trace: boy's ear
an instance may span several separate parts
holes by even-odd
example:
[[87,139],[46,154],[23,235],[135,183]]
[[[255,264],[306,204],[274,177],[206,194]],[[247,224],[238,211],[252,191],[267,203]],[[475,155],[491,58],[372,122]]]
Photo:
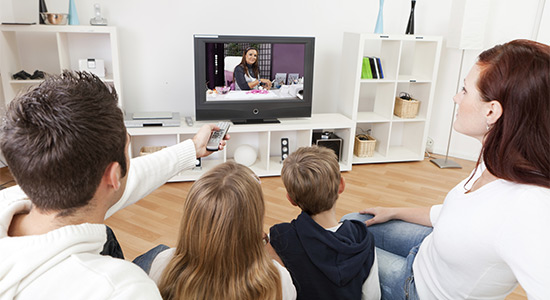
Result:
[[289,202],[294,206],[299,206],[293,201],[295,200],[292,200],[288,194],[287,192],[286,196]]
[[108,186],[110,186],[116,190],[120,188],[121,184],[120,179],[121,170],[120,166],[118,162],[111,162],[107,167],[104,173],[102,180]]
[[339,194],[343,193],[345,189],[345,182],[344,177],[341,176],[340,181],[338,193]]

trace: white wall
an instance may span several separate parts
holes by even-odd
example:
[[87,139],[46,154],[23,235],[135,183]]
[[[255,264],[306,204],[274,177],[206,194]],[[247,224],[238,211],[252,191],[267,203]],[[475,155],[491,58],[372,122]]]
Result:
[[[126,111],[178,111],[183,115],[194,115],[193,34],[292,35],[315,36],[316,40],[313,113],[337,111],[342,39],[343,31],[374,32],[379,2],[375,0],[350,1],[306,0],[292,2],[210,1],[193,1],[75,0],[81,24],[88,24],[93,14],[93,3],[99,3],[110,25],[118,26],[122,84]],[[486,47],[516,38],[530,38],[533,31],[534,20],[539,0],[492,0],[486,36]],[[442,55],[429,136],[435,140],[435,153],[445,153],[452,114],[452,97],[455,93],[459,69],[460,51],[444,47]],[[433,0],[419,0],[416,5],[415,32],[422,35],[447,35],[451,10],[451,1]],[[384,33],[404,33],[410,8],[410,1],[400,1],[386,0],[384,8]],[[450,155],[470,159],[477,159],[479,148],[478,142],[453,132]],[[49,12],[68,12],[68,0],[46,0]],[[463,78],[474,61],[479,51],[467,51],[464,64]],[[32,5],[37,5],[35,0],[0,0],[0,17],[6,15],[7,1],[26,1]],[[550,40],[548,30],[540,30],[539,40]],[[548,24],[548,4],[542,24]]]

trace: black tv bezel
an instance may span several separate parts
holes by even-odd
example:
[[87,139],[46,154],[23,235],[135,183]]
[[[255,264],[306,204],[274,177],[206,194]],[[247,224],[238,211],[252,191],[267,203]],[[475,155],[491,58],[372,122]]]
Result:
[[[315,38],[304,36],[257,36],[235,35],[204,35],[194,34],[194,41],[195,96],[195,117],[197,121],[208,120],[230,120],[245,123],[252,123],[275,122],[279,118],[311,117],[313,86],[313,74]],[[206,76],[206,43],[232,43],[241,42],[283,44],[305,44],[304,67],[304,79],[303,100],[261,100],[255,101],[249,100],[237,101],[206,101],[206,88],[204,80]]]

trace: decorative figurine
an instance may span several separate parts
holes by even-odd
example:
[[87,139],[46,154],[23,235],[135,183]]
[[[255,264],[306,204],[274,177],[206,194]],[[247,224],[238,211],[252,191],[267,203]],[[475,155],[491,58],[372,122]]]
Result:
[[383,33],[383,10],[384,0],[380,0],[379,9],[377,20],[375,28],[374,33]]
[[47,8],[45,2],[45,0],[39,0],[39,23],[42,24],[46,24],[43,15],[42,17],[42,13],[47,13]]
[[411,10],[409,19],[406,30],[405,34],[414,34],[414,15],[416,0],[411,0]]
[[79,20],[75,4],[74,0],[69,0],[69,10],[68,21],[69,25],[79,25]]

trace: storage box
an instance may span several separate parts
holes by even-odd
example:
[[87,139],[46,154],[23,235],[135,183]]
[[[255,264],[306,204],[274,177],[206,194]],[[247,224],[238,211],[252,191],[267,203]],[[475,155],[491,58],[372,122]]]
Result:
[[359,134],[355,136],[354,150],[354,154],[358,157],[370,157],[374,156],[374,154],[376,143],[376,139],[369,135],[363,134]]
[[395,100],[394,115],[395,115],[401,118],[415,118],[418,113],[420,102],[420,101],[413,99],[409,100],[403,99],[399,97],[396,97]]
[[140,156],[148,155],[163,149],[167,147],[165,146],[142,146],[140,150]]

